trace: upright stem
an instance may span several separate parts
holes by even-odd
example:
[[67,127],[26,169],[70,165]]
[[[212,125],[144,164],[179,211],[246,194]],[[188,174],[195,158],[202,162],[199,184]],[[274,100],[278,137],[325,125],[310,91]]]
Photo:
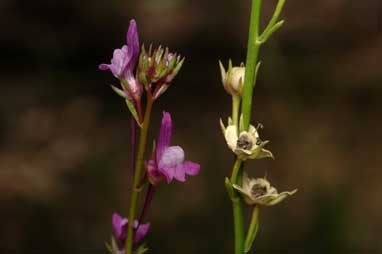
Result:
[[250,124],[250,120],[252,107],[253,90],[256,78],[255,76],[256,70],[257,61],[259,49],[261,44],[258,39],[259,37],[260,13],[261,5],[261,0],[252,0],[251,12],[249,32],[248,42],[247,49],[246,67],[244,83],[243,94],[242,108],[244,129],[248,130]]
[[239,118],[240,102],[240,97],[235,95],[233,95],[232,98],[232,117],[233,125],[238,126]]
[[[249,129],[252,106],[253,89],[256,78],[256,69],[258,54],[260,46],[259,38],[260,16],[261,0],[252,0],[248,42],[247,49],[246,67],[243,92],[242,101],[242,106],[241,108],[243,116],[243,127],[245,131]],[[243,205],[240,196],[234,191],[232,199],[234,221],[235,241],[235,254],[244,254],[244,234],[243,211]],[[243,162],[237,158],[233,169],[231,179],[231,183],[241,185],[242,168]],[[233,106],[233,115],[234,117],[234,112],[237,107],[234,103]]]
[[259,216],[259,208],[260,207],[256,206],[253,208],[252,215],[245,242],[245,250],[246,252],[250,251],[251,248],[254,241],[256,237],[259,224],[258,218]]
[[139,192],[136,187],[138,186],[141,178],[141,170],[143,166],[144,153],[145,151],[150,120],[153,102],[152,96],[148,96],[145,114],[140,134],[138,151],[135,170],[133,186],[130,200],[129,213],[128,220],[129,220],[127,233],[126,246],[125,245],[126,254],[132,254],[133,240],[133,224],[135,217],[136,208],[138,195]]
[[131,162],[131,170],[133,176],[135,173],[135,167],[136,149],[136,142],[137,138],[136,133],[137,125],[136,121],[132,115],[131,118],[131,124],[130,128],[131,140],[131,158],[130,156]]
[[[235,192],[233,193],[232,202],[233,209],[234,225],[235,247],[235,254],[243,254],[244,252],[244,232],[243,211],[243,207],[240,196]],[[242,162],[240,159],[236,159],[232,172],[231,181],[232,184],[237,184],[238,180],[238,176],[242,175],[241,174],[242,166]]]

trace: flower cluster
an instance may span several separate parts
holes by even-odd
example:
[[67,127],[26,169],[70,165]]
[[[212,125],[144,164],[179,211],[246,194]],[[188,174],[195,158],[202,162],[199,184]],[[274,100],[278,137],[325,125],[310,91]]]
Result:
[[[242,116],[238,122],[238,120],[234,121],[230,116],[226,127],[220,118],[220,124],[223,135],[229,148],[240,160],[244,161],[251,159],[274,158],[272,152],[264,148],[270,141],[260,139],[258,130],[263,127],[262,124],[258,124],[256,128],[251,124],[247,130],[244,129]],[[273,205],[278,203],[287,197],[293,195],[297,190],[290,192],[283,192],[279,194],[275,188],[271,186],[269,182],[264,178],[252,179],[248,178],[247,174],[244,171],[242,183],[244,184],[241,186],[235,183],[228,182],[228,188],[235,188],[243,197],[245,202],[249,205]],[[245,69],[243,65],[239,67],[232,67],[231,61],[229,61],[229,65],[228,72],[225,72],[223,65],[219,61],[221,72],[223,85],[227,92],[232,96],[233,100],[240,102],[242,95],[243,82],[245,74]],[[238,115],[239,108],[233,108],[233,115]]]
[[[159,184],[165,180],[169,184],[175,179],[180,182],[186,181],[186,175],[195,176],[200,172],[200,164],[185,159],[185,153],[181,146],[171,145],[171,139],[173,126],[170,113],[164,111],[158,136],[157,143],[154,142],[152,156],[143,164],[150,118],[154,101],[165,92],[183,65],[184,59],[176,53],[170,53],[168,48],[159,47],[154,50],[151,45],[147,52],[144,46],[140,47],[136,22],[131,19],[127,34],[127,43],[119,49],[115,49],[110,64],[99,64],[99,70],[108,70],[120,81],[120,87],[112,86],[113,90],[119,95],[124,98],[129,109],[140,128],[140,140],[138,154],[135,140],[136,134],[135,130],[136,125],[133,119],[132,126],[132,152],[134,179],[130,203],[129,217],[125,218],[116,213],[112,217],[112,222],[114,234],[108,248],[112,254],[143,254],[147,249],[144,244],[139,245],[144,236],[148,233],[151,223],[142,223],[152,200],[155,191]],[[143,190],[146,185],[147,190],[143,206],[140,213],[139,219],[135,216],[138,194]],[[143,114],[142,101],[146,101],[146,107]],[[146,95],[146,99],[142,100],[143,95]],[[141,170],[146,170],[142,175]]]
[[143,45],[142,47],[142,53],[139,60],[138,70],[139,76],[138,76],[140,83],[142,83],[147,91],[151,92],[152,88],[152,84],[156,84],[155,90],[152,93],[153,98],[156,99],[167,90],[168,87],[179,71],[183,64],[184,60],[185,59],[175,53],[170,53],[168,48],[164,49],[160,46],[159,48],[153,50],[151,44],[147,53]]
[[160,46],[154,50],[151,45],[147,53],[143,44],[140,51],[139,39],[137,27],[135,20],[131,20],[127,34],[127,44],[118,49],[114,50],[112,59],[110,64],[100,64],[99,69],[104,71],[108,70],[121,82],[119,87],[112,85],[112,89],[120,96],[124,98],[130,111],[140,126],[143,120],[142,115],[142,107],[141,103],[143,92],[146,91],[147,98],[153,101],[165,92],[183,65],[184,59],[176,53],[170,53],[168,48],[164,49]]

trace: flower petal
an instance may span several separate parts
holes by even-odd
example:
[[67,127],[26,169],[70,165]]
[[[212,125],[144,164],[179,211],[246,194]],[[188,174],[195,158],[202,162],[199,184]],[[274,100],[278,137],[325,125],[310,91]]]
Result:
[[255,204],[255,203],[252,198],[251,193],[248,192],[248,189],[244,189],[238,185],[234,184],[233,183],[232,187],[241,193],[244,199],[247,204],[251,205]]
[[200,170],[200,165],[197,163],[190,161],[185,161],[183,164],[184,170],[185,168],[185,173],[188,175],[190,175],[194,176],[198,174]]
[[228,145],[231,150],[235,152],[236,147],[238,138],[237,130],[237,126],[233,125],[231,125],[227,127],[225,131],[225,138]]
[[142,224],[138,226],[138,228],[135,233],[134,238],[134,243],[137,243],[142,240],[142,239],[148,232],[150,227],[150,223],[146,223],[148,224]]
[[109,65],[107,64],[100,64],[98,68],[100,68],[98,69],[104,71],[109,70]]
[[185,173],[185,167],[184,169],[183,165],[178,165],[175,169],[175,173],[174,178],[181,182],[185,182],[186,178],[185,180],[186,171]]
[[123,241],[125,237],[126,232],[126,227],[128,223],[128,221],[127,219],[120,216],[119,214],[115,213],[114,213],[112,217],[112,222],[114,233],[116,237],[118,240]]
[[132,71],[134,68],[138,59],[140,47],[139,49],[139,38],[138,34],[136,21],[133,19],[131,20],[130,21],[129,26],[127,34],[127,44],[129,53],[131,53],[131,59],[129,63],[127,68]]
[[131,57],[132,56],[128,54],[126,46],[124,46],[120,49],[115,49],[113,53],[113,57],[111,61],[111,66],[110,64],[109,68],[113,74],[116,78],[120,78],[122,75],[127,65],[130,61]]
[[161,167],[157,169],[166,177],[167,183],[170,183],[173,179],[175,175],[175,169],[176,171],[175,167]]
[[159,167],[175,167],[183,164],[185,156],[184,154],[184,150],[179,146],[171,146],[165,148],[158,163]]
[[262,148],[266,147],[264,146],[270,142],[267,140],[262,142],[257,146],[248,157],[248,158],[253,159],[258,159],[262,158],[269,157],[273,158],[273,154],[269,151]]
[[163,115],[162,119],[161,126],[157,143],[157,153],[156,151],[157,157],[157,161],[159,162],[161,158],[165,148],[169,146],[170,145],[172,130],[172,124],[171,115],[167,112],[163,111]]
[[297,192],[297,189],[294,190],[290,192],[283,192],[279,194],[267,194],[254,199],[253,200],[254,203],[261,205],[268,206],[272,206],[279,203],[285,199],[286,198],[292,195]]

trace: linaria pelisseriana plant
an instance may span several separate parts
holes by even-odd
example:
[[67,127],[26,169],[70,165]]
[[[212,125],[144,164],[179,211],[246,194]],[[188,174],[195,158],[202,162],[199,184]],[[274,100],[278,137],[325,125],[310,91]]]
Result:
[[[133,183],[129,183],[132,191],[130,198],[128,217],[123,217],[116,213],[112,217],[113,236],[107,247],[111,254],[142,254],[149,249],[141,242],[150,229],[150,223],[144,223],[146,213],[149,208],[155,191],[164,180],[169,184],[175,179],[180,182],[184,182],[187,175],[193,176],[199,174],[200,164],[185,159],[185,151],[179,146],[171,145],[171,138],[173,126],[170,113],[164,111],[157,142],[153,141],[152,153],[150,158],[144,158],[147,147],[147,137],[153,105],[156,100],[166,91],[181,68],[184,60],[179,54],[169,52],[168,48],[159,47],[154,49],[151,45],[147,52],[144,46],[140,47],[137,26],[135,20],[131,20],[127,34],[127,43],[119,49],[115,49],[110,64],[99,64],[99,70],[109,70],[119,81],[118,86],[112,85],[113,90],[124,99],[129,110],[132,115],[131,128],[131,139],[132,161],[130,169],[134,174]],[[147,189],[143,205],[140,210],[139,216],[137,216],[137,203],[139,195],[146,188]],[[136,135],[137,127],[139,127],[139,143],[137,144]],[[146,106],[141,105],[145,100]]]
[[[221,128],[228,147],[234,154],[236,158],[232,171],[231,177],[226,179],[225,183],[230,198],[232,202],[234,222],[235,250],[235,254],[242,254],[250,252],[258,231],[259,223],[258,216],[260,207],[265,206],[272,206],[280,202],[286,198],[294,194],[297,190],[279,193],[270,183],[267,179],[263,178],[251,179],[244,171],[245,161],[252,159],[274,158],[273,154],[265,148],[269,141],[263,141],[260,137],[259,131],[262,127],[261,123],[256,126],[250,124],[253,95],[253,91],[260,68],[260,63],[258,59],[259,48],[266,42],[269,37],[283,25],[284,21],[278,21],[280,14],[286,0],[278,0],[274,13],[268,24],[262,32],[260,32],[260,17],[262,0],[251,0],[251,14],[250,21],[246,63],[238,66],[233,66],[231,60],[229,60],[227,71],[223,64],[219,62],[221,77],[224,88],[232,98],[232,116],[228,118],[227,126],[220,120]],[[244,232],[243,208],[244,203],[253,210],[252,215],[248,228],[247,233]]]

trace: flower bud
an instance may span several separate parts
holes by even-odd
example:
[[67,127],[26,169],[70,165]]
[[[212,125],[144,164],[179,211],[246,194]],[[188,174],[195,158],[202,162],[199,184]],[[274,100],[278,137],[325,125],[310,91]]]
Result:
[[155,90],[153,95],[155,99],[166,90],[179,71],[183,64],[184,60],[181,56],[175,53],[171,53],[168,48],[164,49],[161,46],[153,50],[151,45],[147,53],[143,46],[139,60],[138,67],[138,77],[140,82],[145,86],[146,90],[151,89],[152,84],[156,84]]
[[226,72],[221,62],[219,60],[220,70],[221,70],[222,82],[225,89],[230,95],[235,96],[242,96],[243,86],[244,86],[245,68],[243,63],[238,67],[232,67],[232,63],[230,59],[229,62],[228,71]]
[[138,67],[138,76],[143,84],[149,88],[153,83],[169,84],[174,78],[179,71],[183,64],[184,60],[181,56],[175,53],[170,53],[168,48],[164,49],[160,46],[153,50],[151,45],[147,53],[143,46],[139,60]]

